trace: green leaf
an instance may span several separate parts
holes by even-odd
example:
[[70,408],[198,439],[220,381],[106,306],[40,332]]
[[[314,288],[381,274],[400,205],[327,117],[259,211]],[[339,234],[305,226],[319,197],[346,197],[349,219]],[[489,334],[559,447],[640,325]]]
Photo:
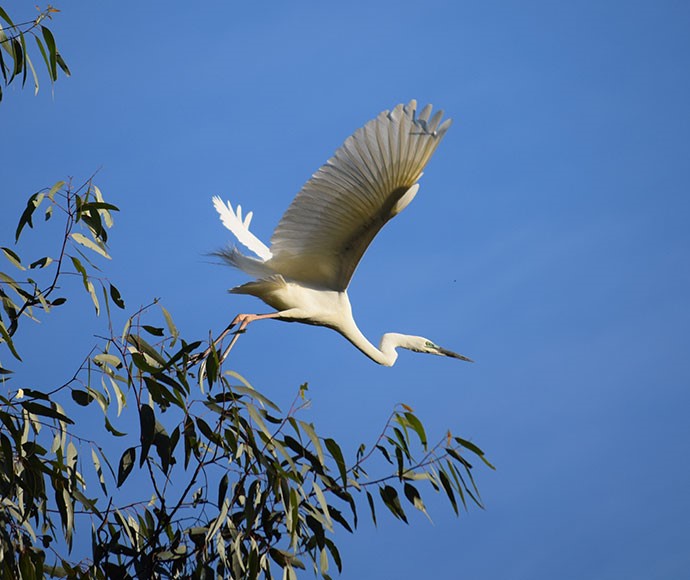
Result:
[[404,493],[409,502],[417,509],[421,511],[429,517],[423,502],[421,496],[416,488],[405,481],[404,486]]
[[391,486],[387,485],[379,488],[380,495],[384,503],[395,517],[407,523],[408,523],[406,516],[401,504],[396,490]]
[[454,493],[452,487],[452,485],[446,473],[441,469],[439,472],[440,481],[450,501],[456,515],[458,515],[458,508]]
[[84,407],[89,405],[95,398],[87,392],[82,390],[76,389],[72,389],[71,394],[74,401],[79,405]]
[[[467,506],[464,493],[463,488],[467,489],[467,487],[462,476],[454,465],[450,461],[446,459],[445,462],[448,469],[453,478],[455,485],[454,489],[458,492],[459,496],[464,508],[467,509]],[[466,468],[467,473],[470,474],[469,468]],[[469,495],[476,500],[468,490]]]
[[167,473],[171,464],[174,463],[174,459],[171,454],[172,448],[172,444],[171,439],[163,426],[159,421],[155,421],[155,430],[153,443],[161,463],[161,468],[164,473]]
[[10,249],[5,247],[0,247],[0,249],[5,255],[8,260],[16,267],[21,270],[27,270],[21,263],[20,257],[14,252]]
[[411,453],[408,446],[408,440],[407,431],[405,431],[405,434],[399,429],[397,427],[393,427],[393,431],[398,441],[398,445],[394,441],[389,439],[393,445],[399,446],[404,452],[407,459],[411,461],[412,459]]
[[196,430],[195,432],[194,424],[191,418],[187,417],[185,421],[183,430],[184,450],[185,458],[184,465],[185,469],[187,468],[192,452],[196,449],[197,445]]
[[7,345],[13,355],[16,359],[20,361],[22,360],[16,350],[13,342],[2,320],[0,318],[0,335]]
[[139,412],[140,418],[140,441],[142,446],[140,454],[139,465],[141,467],[146,459],[147,459],[149,450],[154,438],[156,422],[154,412],[151,406],[147,404],[142,404]]
[[[281,412],[278,406],[266,397],[257,391],[252,387],[232,386],[232,391],[245,395],[259,402],[263,406],[268,407],[279,413]],[[235,377],[239,377],[239,375],[233,371],[226,371],[225,374]]]
[[60,53],[58,52],[57,51],[56,56],[57,63],[63,71],[66,76],[71,76],[71,72]]
[[[36,72],[32,62],[27,53],[26,58],[26,63],[31,71],[34,83],[34,95],[38,95],[39,87],[38,76]],[[24,42],[24,48],[26,52],[26,47]],[[26,75],[26,71],[25,72]]]
[[[222,445],[222,440],[218,433],[214,432],[208,424],[204,420],[197,416],[196,420],[197,426],[203,435],[208,439],[217,445]],[[185,428],[185,434],[186,432],[186,426]]]
[[40,39],[37,35],[34,35],[34,39],[37,45],[42,56],[44,62],[50,74],[50,63],[48,55],[44,46]]
[[95,308],[96,314],[98,316],[100,312],[100,306],[95,290],[95,288],[91,280],[87,280],[87,289],[91,298]]
[[71,542],[73,530],[73,519],[74,517],[72,496],[61,480],[57,480],[55,483],[55,497],[63,528],[68,544],[68,546],[71,550]]
[[164,336],[164,330],[163,328],[146,325],[142,325],[142,328],[147,332],[152,335],[157,336]]
[[134,351],[131,355],[132,360],[137,368],[141,371],[147,373],[155,374],[159,372],[162,368],[154,366],[148,362],[147,358],[142,354]]
[[48,28],[41,26],[41,31],[45,41],[49,54],[50,67],[49,69],[50,77],[53,82],[57,80],[57,50],[54,38],[51,32]]
[[336,564],[339,573],[342,573],[342,560],[339,552],[336,546],[333,541],[326,537],[325,542],[327,547],[330,552],[332,557]]
[[220,362],[218,353],[215,348],[215,345],[211,344],[211,351],[204,362],[205,375],[210,389],[218,378],[218,372],[220,368]]
[[[110,211],[119,211],[119,208],[112,206],[109,204],[104,204],[104,199],[100,190],[96,185],[91,184],[91,189],[97,202],[111,207],[106,208],[104,207],[97,210],[105,222],[107,227],[110,228],[113,226],[113,220]],[[63,67],[64,62],[60,65],[69,77],[69,71],[66,66]],[[58,56],[59,60],[59,65],[62,59]]]
[[265,434],[267,439],[270,440],[273,438],[273,433],[269,430],[260,414],[260,411],[254,406],[250,404],[246,404],[246,408],[249,414],[261,431]]
[[218,490],[217,505],[222,505],[225,499],[228,487],[229,481],[228,475],[226,472],[220,480]]
[[100,461],[94,448],[91,449],[92,457],[92,461],[98,477],[101,488],[104,494],[108,493],[105,480],[101,466]]
[[270,557],[281,567],[292,566],[292,567],[304,570],[306,566],[293,554],[286,551],[271,547],[269,550]]
[[381,453],[388,462],[392,465],[393,463],[388,452],[386,448],[381,445],[376,445],[375,448],[381,452]]
[[312,484],[314,492],[316,496],[322,512],[324,516],[326,525],[329,531],[333,532],[333,526],[328,507],[329,507],[323,492],[315,479]]
[[114,428],[110,422],[107,416],[104,417],[105,422],[105,426],[108,431],[112,434],[117,437],[122,437],[127,435],[126,433],[122,432],[119,431]]
[[11,482],[13,481],[15,476],[13,463],[14,459],[14,454],[12,445],[10,440],[4,433],[0,432],[0,449],[2,449],[2,460],[4,477]]
[[92,209],[100,210],[105,209],[115,211],[119,211],[118,207],[108,203],[102,202],[88,202],[81,205],[80,210],[83,211],[88,211]]
[[46,267],[52,263],[53,259],[49,257],[44,257],[37,260],[35,261],[29,265],[29,269],[42,268]]
[[400,447],[395,447],[395,453],[398,470],[397,468],[397,474],[398,478],[402,479],[404,471],[404,462],[403,453]]
[[54,197],[57,192],[64,187],[65,183],[66,182],[61,180],[61,181],[56,182],[51,188],[46,195],[51,201],[54,201]]
[[107,253],[102,245],[88,238],[84,235],[77,232],[75,232],[70,234],[73,240],[79,244],[84,246],[91,250],[108,259],[112,259]]
[[125,309],[125,304],[118,289],[113,284],[109,284],[109,289],[111,298],[113,302],[117,307],[121,309]]
[[454,437],[455,441],[462,446],[476,454],[489,468],[495,470],[495,466],[494,466],[486,459],[483,451],[477,446],[469,441],[466,440],[459,437]]
[[25,225],[33,228],[32,219],[33,214],[39,205],[43,197],[42,194],[36,193],[31,196],[27,202],[27,206],[21,216],[15,233],[15,242],[17,242]]
[[448,454],[461,464],[468,470],[472,468],[472,465],[454,449],[449,447],[445,449]]
[[28,388],[24,388],[23,390],[26,397],[48,401],[50,401],[50,396],[47,394],[41,391]]
[[117,486],[119,489],[133,469],[136,457],[136,451],[134,447],[129,447],[123,454],[120,459],[118,469]]
[[10,43],[14,53],[15,63],[14,69],[12,73],[12,78],[16,77],[20,73],[24,70],[24,53],[21,45],[16,39],[12,39]]
[[227,514],[229,510],[230,505],[230,501],[226,500],[222,505],[220,511],[218,515],[212,522],[206,534],[206,543],[212,538],[222,525],[226,523]]
[[419,438],[425,452],[427,448],[427,437],[424,428],[422,424],[416,416],[410,412],[406,412],[404,415],[412,429],[416,432]]
[[82,277],[82,281],[85,288],[88,289],[88,276],[86,270],[79,259],[73,256],[69,256],[74,266],[78,273],[80,273]]
[[321,549],[320,554],[319,568],[321,573],[323,577],[327,577],[327,573],[329,565],[328,557],[328,553],[325,547]]
[[346,529],[349,533],[355,533],[347,520],[346,520],[340,511],[331,505],[329,505],[328,508],[329,513],[332,519],[337,522]]
[[299,423],[303,430],[306,432],[314,447],[321,465],[325,465],[325,460],[322,447],[319,438],[316,434],[313,425],[300,420]]
[[14,23],[6,12],[1,6],[0,9],[0,17],[4,19],[10,26],[10,27],[14,27]]
[[347,487],[347,473],[346,466],[341,449],[338,445],[334,440],[330,438],[326,438],[324,441],[326,447],[333,458],[336,462],[343,484],[343,487]]
[[172,317],[168,311],[161,305],[160,307],[163,313],[169,333],[173,337],[173,341],[171,342],[171,346],[175,346],[174,345],[179,336],[179,333],[173,321]]
[[162,367],[166,367],[166,361],[155,348],[138,335],[128,334],[127,337],[127,342],[133,345],[141,352],[149,356]]
[[21,404],[24,409],[33,414],[52,418],[70,424],[74,424],[74,421],[65,415],[53,408],[31,401],[23,401]]
[[108,353],[101,353],[94,356],[93,361],[100,366],[107,364],[117,369],[122,368],[122,362],[119,357]]

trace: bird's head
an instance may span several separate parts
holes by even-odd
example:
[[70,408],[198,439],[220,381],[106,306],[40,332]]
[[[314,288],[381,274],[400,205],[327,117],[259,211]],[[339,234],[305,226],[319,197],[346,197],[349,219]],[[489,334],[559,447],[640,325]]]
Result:
[[401,347],[416,352],[426,353],[454,358],[470,362],[474,362],[473,360],[465,356],[446,349],[438,345],[425,337],[408,335],[393,333],[385,334],[381,346],[383,351],[386,346]]
[[462,360],[469,362],[474,362],[473,360],[465,356],[446,349],[439,346],[432,341],[423,337],[419,337],[419,345],[415,348],[410,349],[412,350],[441,356],[445,356]]

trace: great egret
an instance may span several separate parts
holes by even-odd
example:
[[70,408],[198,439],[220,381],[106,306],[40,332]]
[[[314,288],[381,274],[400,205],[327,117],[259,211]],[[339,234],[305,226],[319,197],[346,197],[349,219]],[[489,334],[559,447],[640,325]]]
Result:
[[427,105],[416,116],[416,101],[397,106],[390,112],[384,111],[353,134],[303,187],[283,216],[272,236],[270,249],[249,231],[252,211],[243,216],[240,204],[234,209],[216,196],[212,201],[223,223],[255,257],[246,256],[234,247],[218,251],[213,254],[257,279],[231,289],[232,293],[254,295],[277,311],[267,314],[240,314],[228,328],[238,324],[240,332],[253,320],[273,318],[329,327],[341,334],[366,355],[381,365],[392,366],[397,358],[396,347],[470,361],[467,357],[442,348],[427,338],[395,333],[384,334],[378,349],[367,340],[355,323],[347,291],[350,280],[363,254],[380,229],[411,202],[416,195],[422,171],[449,127],[451,120],[440,123],[443,114],[440,110],[431,117],[432,105]]

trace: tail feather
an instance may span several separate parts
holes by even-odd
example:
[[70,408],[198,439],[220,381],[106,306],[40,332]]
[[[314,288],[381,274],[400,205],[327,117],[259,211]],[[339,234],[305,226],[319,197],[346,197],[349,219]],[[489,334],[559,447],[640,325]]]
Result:
[[[230,203],[225,204],[218,195],[213,198],[213,203],[220,216],[223,225],[231,231],[239,242],[264,261],[269,260],[272,256],[268,247],[249,231],[249,227],[253,214],[252,212],[247,213],[243,221],[242,216],[242,207],[238,205],[235,212]],[[246,271],[242,266],[236,266],[243,270]]]
[[249,275],[257,278],[261,278],[272,275],[274,273],[271,269],[267,267],[263,261],[243,254],[236,247],[227,247],[211,253],[211,255],[215,256],[221,259],[229,265],[234,267],[244,272]]

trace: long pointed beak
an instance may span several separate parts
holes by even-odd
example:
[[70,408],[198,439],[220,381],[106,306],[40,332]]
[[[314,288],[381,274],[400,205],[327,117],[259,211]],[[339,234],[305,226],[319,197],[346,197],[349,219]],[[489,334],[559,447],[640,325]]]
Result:
[[443,348],[438,348],[438,354],[441,355],[462,360],[468,362],[475,362],[475,361],[465,356]]

